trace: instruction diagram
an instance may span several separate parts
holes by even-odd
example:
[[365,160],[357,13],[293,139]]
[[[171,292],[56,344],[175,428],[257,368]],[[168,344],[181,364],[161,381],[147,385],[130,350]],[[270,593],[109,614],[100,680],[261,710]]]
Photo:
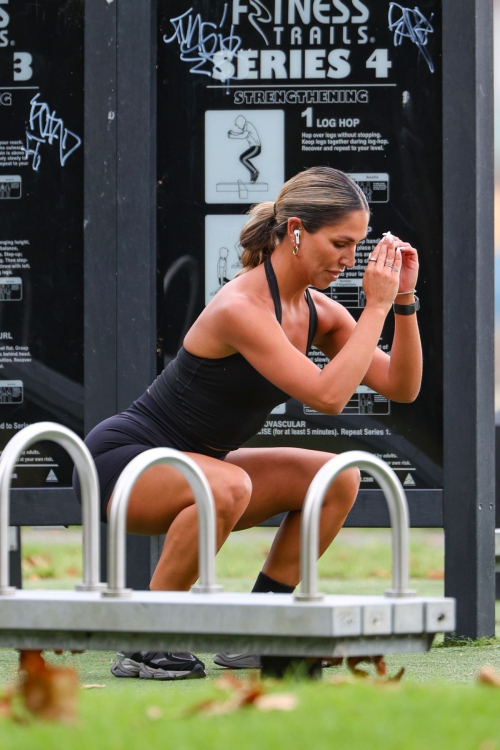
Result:
[[24,397],[24,390],[23,381],[17,380],[0,380],[0,404],[19,404],[23,403]]
[[22,279],[18,277],[6,277],[0,277],[0,302],[18,301],[22,301],[23,290]]
[[[390,401],[385,397],[375,391],[364,385],[360,385],[351,397],[341,413],[343,415],[354,415],[358,416],[373,415],[381,416],[390,414]],[[304,404],[304,413],[310,415],[319,413]]]
[[363,288],[363,279],[350,278],[340,279],[330,285],[323,293],[328,297],[338,302],[348,309],[363,309],[366,304],[366,295]]
[[210,110],[205,113],[205,199],[207,203],[251,203],[275,199],[284,181],[284,112],[280,110],[222,110],[214,111]]
[[369,203],[387,203],[389,200],[389,174],[385,173],[353,173],[348,175],[359,185]]
[[0,200],[11,199],[17,199],[21,198],[22,190],[22,180],[21,176],[15,175],[0,175]]
[[242,248],[239,241],[241,229],[249,221],[249,215],[206,215],[205,220],[205,304],[208,304],[222,287],[235,276],[242,267],[241,260]]

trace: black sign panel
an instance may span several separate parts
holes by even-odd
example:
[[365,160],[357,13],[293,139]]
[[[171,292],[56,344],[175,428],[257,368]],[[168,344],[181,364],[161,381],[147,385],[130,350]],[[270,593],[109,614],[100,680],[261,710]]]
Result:
[[[158,71],[158,172],[159,368],[175,355],[186,330],[200,311],[241,267],[239,236],[248,208],[256,202],[275,199],[283,182],[304,168],[325,164],[348,172],[364,191],[372,210],[368,238],[358,245],[356,265],[324,292],[347,308],[357,320],[366,302],[361,282],[370,252],[387,230],[413,244],[420,251],[421,269],[418,286],[425,367],[422,391],[414,404],[397,404],[361,385],[339,417],[320,414],[295,400],[277,408],[251,446],[289,445],[338,452],[362,448],[383,457],[396,471],[406,488],[442,488],[442,229],[441,0],[424,0],[418,8],[377,0],[196,0],[159,3]],[[390,353],[394,321],[390,313],[379,346]],[[310,356],[320,368],[327,362],[324,355],[315,349]],[[376,488],[371,477],[363,477],[364,489]]]
[[[0,243],[0,449],[18,431],[28,424],[48,420],[63,424],[79,432],[83,431],[83,13],[83,3],[74,1],[33,3],[27,0],[2,0],[0,8]],[[21,457],[12,486],[32,488],[70,486],[72,463],[68,455],[52,443],[37,444]]]

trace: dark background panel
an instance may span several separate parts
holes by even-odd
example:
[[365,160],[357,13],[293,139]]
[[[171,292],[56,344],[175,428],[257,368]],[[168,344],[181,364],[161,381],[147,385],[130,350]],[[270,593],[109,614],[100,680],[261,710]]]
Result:
[[[0,329],[4,336],[0,343],[0,380],[23,382],[23,401],[15,404],[4,388],[1,407],[0,448],[25,424],[46,420],[59,422],[82,434],[83,430],[83,61],[83,3],[78,0],[35,2],[22,1],[2,6],[3,33],[0,43],[0,87],[11,95],[11,105],[2,107],[0,123],[0,141],[11,148],[15,143],[26,149],[17,165],[4,161],[0,162],[0,178],[14,174],[22,178],[21,198],[0,201],[2,220],[0,235],[3,262],[0,266],[0,274],[4,279],[10,275],[21,278],[23,292],[21,301],[0,301]],[[19,467],[13,486],[30,488],[71,485],[71,461],[59,447],[43,443]],[[22,253],[21,268],[11,268],[5,250]],[[12,346],[11,350],[1,350],[2,345]]]
[[[398,47],[388,26],[388,4],[366,0],[362,5],[370,12],[365,24],[353,22],[359,13],[348,1],[349,19],[341,24],[295,23],[302,30],[302,44],[290,45],[291,25],[287,23],[287,3],[283,3],[281,44],[276,44],[275,23],[259,23],[269,45],[243,12],[231,30],[231,3],[224,23],[224,2],[158,2],[158,370],[176,354],[186,330],[205,305],[204,286],[205,248],[205,215],[244,214],[250,205],[205,203],[205,112],[216,110],[234,110],[234,114],[247,109],[283,110],[285,114],[285,180],[307,167],[323,163],[350,173],[367,172],[390,173],[390,202],[372,204],[369,239],[377,239],[389,229],[419,248],[421,264],[418,290],[422,305],[419,318],[422,334],[425,364],[422,390],[415,404],[390,404],[390,413],[380,417],[374,414],[329,416],[304,414],[303,406],[293,401],[287,404],[286,415],[271,415],[267,426],[278,419],[297,424],[298,434],[258,435],[249,444],[262,446],[293,445],[337,452],[361,448],[384,456],[404,481],[408,473],[401,466],[409,466],[417,489],[443,488],[442,335],[442,229],[441,2],[428,0],[418,6],[432,26],[425,49],[420,49],[406,37]],[[210,33],[223,40],[227,51],[237,35],[243,49],[284,52],[288,60],[292,50],[348,48],[351,73],[344,79],[262,79],[222,82],[213,78],[210,54],[202,61],[194,42],[207,42]],[[335,90],[367,91],[367,102],[313,104],[315,126],[309,132],[318,132],[317,120],[359,118],[362,124],[351,132],[377,132],[388,142],[383,151],[360,152],[302,151],[301,135],[307,128],[303,114],[309,103],[237,103],[236,92],[302,91]],[[387,50],[391,66],[387,78],[380,78],[365,64],[376,49]],[[389,315],[380,345],[388,349],[392,339],[393,321]],[[310,44],[311,27],[320,26],[324,38],[320,45]],[[313,429],[337,429],[337,436],[312,436]],[[261,19],[274,12],[275,3],[263,2]],[[335,27],[336,44],[328,44],[329,26]],[[341,430],[360,430],[362,435],[341,435]],[[164,278],[169,274],[168,294],[164,295]],[[312,434],[301,435],[302,423]],[[367,247],[359,246],[360,258]],[[358,318],[360,309],[350,311]],[[432,71],[425,56],[432,60]]]

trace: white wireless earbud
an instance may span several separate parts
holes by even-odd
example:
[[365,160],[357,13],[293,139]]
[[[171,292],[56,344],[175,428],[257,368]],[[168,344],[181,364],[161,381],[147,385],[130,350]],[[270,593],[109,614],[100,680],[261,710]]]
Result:
[[297,246],[300,244],[300,231],[301,230],[297,229],[295,231],[294,229],[295,242]]

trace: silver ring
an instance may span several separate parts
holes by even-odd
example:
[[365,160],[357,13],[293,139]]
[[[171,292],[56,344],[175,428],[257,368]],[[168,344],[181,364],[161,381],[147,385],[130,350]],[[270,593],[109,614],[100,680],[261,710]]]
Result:
[[377,262],[377,258],[371,258],[370,256],[369,261],[376,262]]
[[385,264],[384,262],[384,266],[390,267],[393,268],[394,266],[395,265],[386,262]]

